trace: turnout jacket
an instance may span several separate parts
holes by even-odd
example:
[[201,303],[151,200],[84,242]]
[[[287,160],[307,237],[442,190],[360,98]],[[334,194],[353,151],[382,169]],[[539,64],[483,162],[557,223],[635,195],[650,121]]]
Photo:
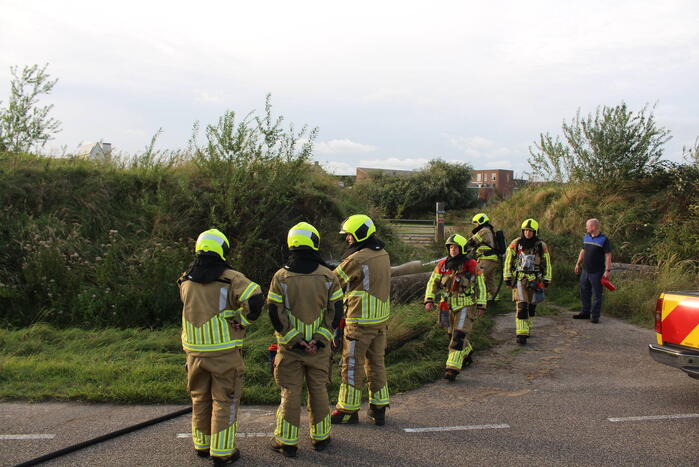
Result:
[[486,289],[482,271],[478,268],[476,260],[466,260],[459,266],[458,270],[448,269],[446,265],[447,258],[444,258],[437,264],[428,281],[425,293],[425,303],[434,302],[438,293],[446,297],[452,310],[457,310],[467,306],[475,305],[485,308],[487,302]]
[[329,345],[333,337],[333,332],[342,317],[342,304],[343,294],[339,281],[332,271],[326,267],[319,265],[312,273],[300,273],[292,272],[284,268],[279,269],[273,277],[267,298],[269,308],[270,318],[275,329],[278,344],[293,347],[302,340],[309,342],[313,340]]
[[217,356],[242,347],[245,329],[233,329],[233,320],[244,327],[249,326],[259,315],[252,315],[247,302],[250,298],[261,293],[260,285],[246,278],[242,273],[227,268],[218,279],[208,283],[195,282],[183,276],[178,282],[183,307],[182,312],[182,332],[181,337],[183,349],[192,356]]
[[347,324],[353,323],[364,324],[378,324],[387,321],[390,315],[390,283],[391,275],[389,254],[383,249],[377,250],[370,248],[363,248],[344,259],[334,271],[345,291],[344,299],[345,309],[345,320]]
[[[518,237],[511,242],[506,251],[503,274],[504,280],[512,280],[514,275],[516,281],[523,278],[530,280],[539,278],[545,281],[550,282],[552,278],[552,271],[550,257],[548,249],[545,243],[538,238],[532,248],[525,248],[522,244],[521,237]],[[534,261],[528,261],[529,256]]]
[[492,229],[485,226],[483,226],[476,231],[468,241],[468,246],[476,248],[477,259],[493,260],[497,261],[498,257],[497,254],[491,252],[495,247],[495,237]]

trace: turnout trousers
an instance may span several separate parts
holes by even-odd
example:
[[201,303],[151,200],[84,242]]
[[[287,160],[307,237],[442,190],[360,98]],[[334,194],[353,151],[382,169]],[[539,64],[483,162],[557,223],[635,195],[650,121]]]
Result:
[[329,400],[327,391],[328,377],[328,362],[331,351],[329,346],[322,347],[314,354],[310,354],[300,349],[289,349],[281,344],[275,359],[274,379],[281,388],[281,402],[276,414],[276,426],[274,434],[278,442],[287,445],[297,445],[299,438],[300,412],[304,379],[308,389],[307,408],[308,412],[310,436],[313,441],[320,441],[328,438],[331,429]]
[[389,393],[387,383],[384,359],[387,337],[386,339],[387,327],[386,322],[372,325],[362,325],[355,323],[347,324],[344,335],[341,376],[342,381],[338,397],[337,410],[347,413],[353,413],[360,409],[362,388],[367,380],[368,382],[369,403],[381,407],[389,404]]
[[202,357],[187,355],[187,375],[188,381],[187,388],[192,400],[192,438],[195,449],[202,451],[208,450],[212,456],[225,457],[231,455],[235,448],[235,436],[237,429],[237,415],[242,389],[242,376],[244,372],[244,365],[239,348],[220,356]]
[[446,363],[446,368],[458,371],[462,370],[463,361],[473,349],[468,337],[472,330],[474,321],[477,319],[478,315],[474,306],[466,306],[457,310],[450,310],[448,331],[451,337],[448,350],[448,357]]
[[533,301],[534,295],[534,291],[529,287],[530,279],[526,276],[524,276],[517,281],[513,290],[513,300],[516,304],[515,315],[515,327],[517,336],[529,336],[533,326],[536,309],[536,305]]
[[487,296],[488,301],[494,300],[496,299],[495,295],[499,282],[502,269],[498,260],[494,260],[478,259],[478,267],[483,273],[486,286]]

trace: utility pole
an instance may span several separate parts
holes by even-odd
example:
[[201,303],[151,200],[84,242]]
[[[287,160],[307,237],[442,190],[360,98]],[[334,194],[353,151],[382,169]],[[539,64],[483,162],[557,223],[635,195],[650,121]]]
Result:
[[444,241],[445,215],[444,202],[436,202],[436,220],[435,239],[436,243],[441,245]]

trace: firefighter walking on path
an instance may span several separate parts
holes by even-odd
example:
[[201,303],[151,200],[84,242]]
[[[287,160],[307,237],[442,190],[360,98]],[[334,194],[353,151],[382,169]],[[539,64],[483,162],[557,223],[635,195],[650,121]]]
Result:
[[487,301],[490,306],[495,299],[501,271],[499,265],[498,251],[496,249],[495,231],[488,217],[485,213],[478,213],[472,218],[472,222],[475,226],[472,232],[472,236],[468,241],[468,249],[475,249],[477,263],[480,269],[483,273],[487,292]]
[[[486,288],[482,272],[478,267],[476,261],[467,257],[466,253],[467,239],[461,235],[455,234],[449,237],[445,243],[448,250],[448,256],[440,261],[435,268],[428,281],[425,293],[425,311],[433,310],[438,293],[443,297],[440,303],[440,326],[446,327],[451,337],[444,378],[451,382],[455,381],[464,364],[469,365],[472,361],[470,355],[473,348],[468,338],[473,326],[474,321],[485,312],[486,302]],[[448,312],[448,318],[444,315]]]
[[385,410],[389,403],[389,395],[384,360],[387,327],[386,323],[390,314],[390,283],[391,275],[389,254],[384,250],[384,244],[375,235],[376,229],[372,220],[366,215],[357,214],[349,217],[343,223],[339,234],[345,235],[348,246],[335,272],[345,290],[345,324],[342,351],[341,383],[337,405],[331,416],[332,424],[357,423],[361,400],[361,391],[367,379],[370,405],[368,416],[379,426],[385,424]]
[[503,274],[506,286],[513,289],[513,300],[516,304],[516,339],[518,344],[525,345],[533,324],[537,304],[543,301],[544,289],[548,288],[552,277],[552,271],[550,257],[546,244],[538,237],[539,225],[536,220],[530,218],[521,223],[522,236],[513,240],[507,248]]
[[275,432],[272,447],[287,457],[295,457],[299,439],[300,409],[304,379],[308,389],[308,401],[309,429],[313,447],[317,452],[325,449],[330,442],[330,413],[327,389],[330,349],[334,331],[343,315],[342,290],[339,281],[318,254],[320,238],[318,231],[310,224],[301,221],[290,229],[287,238],[289,256],[287,264],[276,272],[270,285],[267,301],[271,321],[276,332],[278,349],[275,359],[274,377],[281,390],[281,402],[277,411]]
[[214,465],[223,465],[235,462],[240,458],[240,451],[234,447],[237,428],[237,415],[242,389],[242,378],[244,367],[241,351],[245,330],[262,313],[263,299],[259,285],[232,269],[225,261],[230,245],[225,235],[218,230],[212,229],[200,234],[195,245],[195,259],[178,281],[181,299],[183,303],[181,341],[187,356],[187,388],[192,400],[192,440],[198,457],[211,457]]

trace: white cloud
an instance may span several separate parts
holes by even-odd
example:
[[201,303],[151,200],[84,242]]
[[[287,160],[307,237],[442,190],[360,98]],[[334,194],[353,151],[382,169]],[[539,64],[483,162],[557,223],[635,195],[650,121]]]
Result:
[[217,103],[221,101],[220,96],[212,94],[206,91],[200,90],[195,90],[195,94],[197,101],[208,103]]
[[375,151],[377,148],[376,146],[364,144],[352,141],[348,139],[335,139],[327,141],[319,142],[314,145],[314,152],[318,154],[329,154],[352,153],[366,153]]
[[335,175],[355,175],[356,171],[356,167],[353,165],[346,162],[338,161],[324,161],[320,163],[324,170]]
[[423,168],[427,163],[429,159],[417,158],[387,158],[385,159],[372,159],[374,160],[363,159],[359,161],[357,166],[361,167],[403,170],[413,170]]

